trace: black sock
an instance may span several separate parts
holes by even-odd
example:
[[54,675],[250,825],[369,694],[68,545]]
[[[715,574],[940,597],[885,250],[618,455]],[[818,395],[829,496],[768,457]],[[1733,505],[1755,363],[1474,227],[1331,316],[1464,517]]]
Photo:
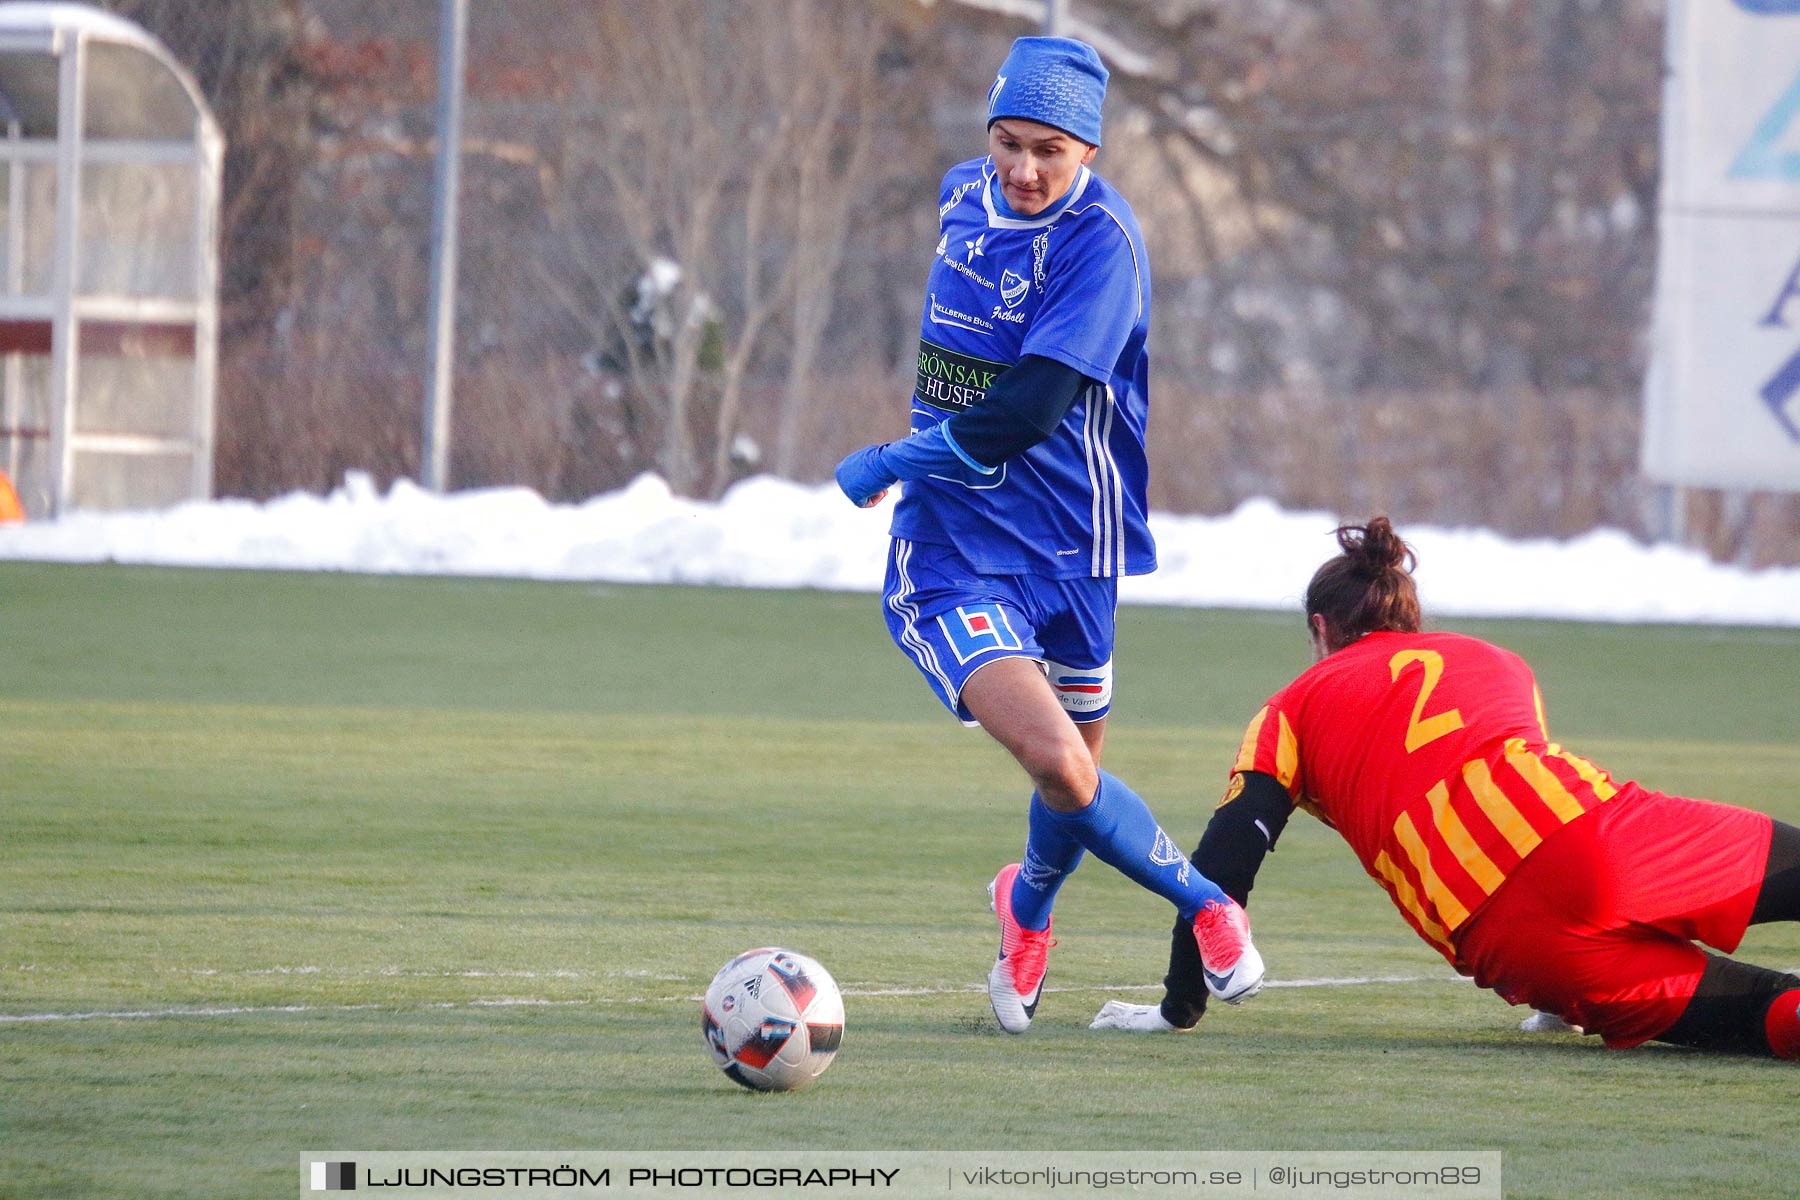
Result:
[[1172,932],[1169,972],[1165,978],[1165,997],[1161,1003],[1162,1016],[1173,1026],[1183,1029],[1191,1028],[1198,1022],[1205,1009],[1208,995],[1202,964],[1191,923],[1177,917]]
[[1658,1036],[1656,1040],[1729,1053],[1771,1055],[1764,1021],[1770,1006],[1781,993],[1800,987],[1799,977],[1711,954],[1694,996],[1678,1020]]
[[1800,829],[1780,821],[1775,822],[1764,880],[1750,920],[1751,925],[1780,920],[1800,920]]

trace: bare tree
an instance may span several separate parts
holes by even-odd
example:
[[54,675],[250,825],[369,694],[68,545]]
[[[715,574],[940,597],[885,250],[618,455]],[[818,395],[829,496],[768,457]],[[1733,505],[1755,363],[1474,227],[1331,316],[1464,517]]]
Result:
[[604,66],[570,73],[570,118],[562,125],[562,184],[553,202],[554,251],[537,269],[546,290],[622,369],[642,426],[654,426],[657,466],[677,492],[720,491],[729,480],[729,455],[751,379],[768,368],[781,329],[787,332],[789,396],[804,392],[832,304],[832,284],[849,226],[845,218],[867,157],[869,88],[880,37],[873,17],[815,0],[685,0],[588,6],[568,34],[572,61]]
[[1086,0],[1084,10],[1151,54],[1149,70],[1119,76],[1118,92],[1150,117],[1198,229],[1215,231],[1222,214],[1256,231],[1254,243],[1229,245],[1212,235],[1207,336],[1216,351],[1193,364],[1201,373],[1233,386],[1279,384],[1281,377],[1253,373],[1306,360],[1322,382],[1341,389],[1454,386],[1469,389],[1593,387],[1634,390],[1642,369],[1637,350],[1651,262],[1660,6],[1637,1],[1599,6],[1575,0],[1347,0],[1329,5],[1132,4],[1124,0]]
[[791,478],[799,468],[804,409],[813,399],[817,366],[835,304],[848,241],[855,225],[853,207],[869,195],[876,109],[880,101],[875,60],[882,32],[866,12],[848,14],[832,24],[830,37],[814,39],[809,48],[814,67],[799,74],[795,82],[806,94],[795,99],[811,117],[793,155],[793,223],[798,253],[794,256],[793,302],[790,311],[786,376],[778,410],[774,471]]

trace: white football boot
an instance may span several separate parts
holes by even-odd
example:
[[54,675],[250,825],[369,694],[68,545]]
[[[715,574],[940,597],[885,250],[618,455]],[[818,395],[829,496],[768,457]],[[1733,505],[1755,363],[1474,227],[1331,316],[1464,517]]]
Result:
[[1001,1027],[1008,1033],[1019,1034],[1027,1030],[1035,1014],[1047,969],[1047,950],[1055,944],[1049,930],[1035,931],[1022,928],[1012,916],[1011,890],[1021,865],[1016,862],[1003,868],[988,886],[990,905],[998,919],[1002,945],[988,978],[988,990],[992,1007]]

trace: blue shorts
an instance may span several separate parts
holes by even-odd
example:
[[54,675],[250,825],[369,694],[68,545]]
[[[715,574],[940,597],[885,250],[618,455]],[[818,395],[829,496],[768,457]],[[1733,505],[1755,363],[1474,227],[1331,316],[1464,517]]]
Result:
[[1003,658],[1026,658],[1041,663],[1066,712],[1079,724],[1105,718],[1112,699],[1117,580],[1113,578],[1048,579],[1029,576],[987,576],[976,574],[954,548],[893,538],[891,544],[884,589],[884,613],[891,637],[923,674],[940,699],[966,725],[978,724],[959,699],[966,681],[981,667]]

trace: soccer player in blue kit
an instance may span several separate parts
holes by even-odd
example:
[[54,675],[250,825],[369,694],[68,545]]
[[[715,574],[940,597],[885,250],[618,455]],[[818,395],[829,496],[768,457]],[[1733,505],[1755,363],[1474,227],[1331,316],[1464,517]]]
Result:
[[998,1021],[1011,1034],[1028,1028],[1042,994],[1055,893],[1087,850],[1170,902],[1192,923],[1208,986],[1221,1000],[1240,1002],[1261,987],[1263,969],[1242,908],[1190,865],[1135,792],[1099,766],[1111,697],[1118,578],[1155,569],[1155,551],[1147,523],[1145,444],[1151,292],[1147,258],[1133,211],[1116,190],[1088,169],[1101,143],[1101,111],[1108,72],[1091,46],[1070,38],[1017,39],[989,92],[988,156],[956,165],[944,177],[939,200],[940,235],[927,281],[909,438],[856,451],[837,467],[837,482],[852,502],[866,507],[904,480],[893,520],[883,605],[890,634],[946,705],[967,725],[980,725],[1015,757],[1034,785],[1023,861],[1003,867],[988,888],[1002,937],[987,989]]

